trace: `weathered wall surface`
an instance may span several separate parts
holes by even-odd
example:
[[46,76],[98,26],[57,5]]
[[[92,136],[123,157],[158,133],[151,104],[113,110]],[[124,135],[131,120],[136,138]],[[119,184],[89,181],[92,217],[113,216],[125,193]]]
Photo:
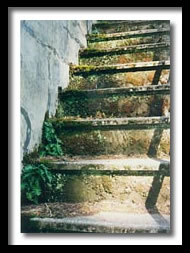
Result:
[[36,21],[30,20],[28,21],[21,21],[21,160],[23,157],[23,153],[32,151],[36,147],[37,147],[41,140],[42,126],[46,112],[49,111],[49,116],[53,116],[56,111],[58,87],[66,88],[69,83],[69,63],[78,64],[78,52],[80,48],[88,46],[85,35],[90,32],[92,23],[92,21],[55,21],[51,20],[45,21]]

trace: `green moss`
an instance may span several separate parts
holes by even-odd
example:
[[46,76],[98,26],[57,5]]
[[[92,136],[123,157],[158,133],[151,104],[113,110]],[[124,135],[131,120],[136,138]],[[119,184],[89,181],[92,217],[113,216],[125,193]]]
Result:
[[87,71],[97,70],[95,69],[97,68],[92,65],[87,65],[82,64],[75,66],[70,69],[72,74],[72,72],[80,71],[84,71],[89,72]]
[[[88,47],[94,49],[98,49],[96,48],[103,50],[103,49],[123,47],[134,45],[146,44],[151,43],[156,43],[157,41],[157,39],[152,37],[140,37],[138,38],[134,38],[124,39],[118,38],[120,39],[115,38],[114,40],[103,40],[103,39],[98,41],[96,40],[92,40],[88,42]],[[166,38],[165,41],[167,40]]]
[[[80,64],[99,66],[102,65],[102,66],[106,65],[106,68],[108,70],[114,67],[110,66],[112,67],[107,66],[107,65],[120,64],[124,64],[138,62],[145,62],[152,61],[154,58],[154,52],[152,51],[146,51],[148,52],[134,53],[127,53],[104,55],[95,55],[92,57],[84,58],[80,58]],[[97,71],[99,70],[94,68],[96,67],[92,68],[88,71]],[[86,71],[84,70],[86,69],[82,70],[80,71]]]
[[105,40],[108,39],[107,36],[107,34],[90,34],[87,38],[88,41],[95,40],[99,40],[97,41],[101,40]]
[[59,118],[63,118],[66,121],[74,120],[77,119],[90,117],[91,118],[125,117],[148,116],[161,116],[162,96],[158,96],[150,95],[146,96],[144,95],[140,97],[135,95],[135,94],[130,96],[121,94],[121,95],[112,94],[101,96],[95,95],[91,97],[89,96],[84,96],[84,93],[80,96],[78,91],[75,97],[73,92],[71,96],[67,96],[64,98],[62,98],[62,102],[60,104],[60,110],[58,114]]
[[88,37],[88,47],[91,47],[91,44],[96,43],[97,45],[97,47],[93,47],[93,48],[102,49],[101,44],[103,44],[105,45],[104,49],[111,48],[113,43],[114,47],[123,46],[142,44],[157,42],[160,38],[161,36],[162,41],[168,41],[169,39],[169,33],[167,32],[165,33],[159,34],[161,33],[147,34],[134,34],[130,36],[129,34],[122,34],[122,33],[115,35],[109,36],[106,34],[93,34],[89,36]]

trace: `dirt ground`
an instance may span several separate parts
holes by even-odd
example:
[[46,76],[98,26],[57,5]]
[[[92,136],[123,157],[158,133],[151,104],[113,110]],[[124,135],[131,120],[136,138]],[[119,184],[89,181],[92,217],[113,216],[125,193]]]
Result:
[[[134,205],[127,203],[127,201],[120,202],[114,201],[109,201],[105,200],[103,201],[92,203],[88,202],[78,203],[59,203],[61,202],[53,203],[44,203],[37,205],[30,205],[24,206],[21,208],[21,212],[22,216],[28,216],[43,217],[60,218],[67,217],[86,216],[96,214],[102,212],[110,212],[133,213],[140,213],[138,214],[148,213],[146,208],[134,203]],[[157,210],[148,210],[151,213],[158,213]],[[170,214],[167,212],[163,213],[161,214]]]

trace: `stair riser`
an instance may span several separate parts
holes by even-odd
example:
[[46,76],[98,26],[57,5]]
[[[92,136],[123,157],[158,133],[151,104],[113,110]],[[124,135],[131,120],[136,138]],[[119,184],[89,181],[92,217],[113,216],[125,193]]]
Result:
[[147,36],[135,38],[117,39],[106,41],[89,41],[88,43],[88,47],[91,48],[96,49],[100,49],[115,48],[128,46],[135,45],[145,44],[161,42],[167,42],[170,40],[170,36],[168,35],[164,35],[156,34],[158,35],[151,36]]
[[107,130],[103,131],[99,130],[94,130],[88,131],[82,128],[82,131],[72,130],[59,130],[60,134],[57,135],[63,141],[62,147],[65,154],[78,155],[85,155],[118,154],[122,154],[128,156],[136,156],[140,155],[153,154],[154,156],[161,157],[164,155],[169,155],[170,147],[170,129],[164,129],[133,130]]
[[[53,189],[51,195],[53,202],[59,202],[76,203],[89,201],[90,202],[95,202],[105,200],[111,200],[121,202],[126,201],[126,205],[128,205],[129,210],[134,211],[135,208],[139,208],[139,210],[144,210],[147,201],[150,209],[156,206],[161,213],[170,213],[170,177],[165,176],[162,183],[162,176],[112,176],[86,175],[85,173],[82,175],[68,175],[63,173],[59,175],[59,190]],[[154,194],[150,191],[152,187]],[[161,183],[158,181],[161,180]]]
[[103,65],[122,64],[137,62],[143,62],[156,61],[169,60],[170,53],[168,49],[169,48],[160,48],[159,50],[149,49],[151,50],[146,49],[143,53],[141,49],[141,51],[132,53],[132,52],[113,54],[115,53],[106,54],[102,56],[96,56],[82,57],[82,54],[79,61],[81,65],[91,65],[98,66]]
[[168,21],[157,21],[151,22],[148,24],[146,20],[146,22],[137,24],[136,22],[136,26],[133,22],[133,24],[125,23],[114,24],[107,23],[109,24],[94,24],[93,27],[93,33],[102,33],[100,34],[107,33],[105,34],[110,33],[126,32],[138,30],[156,29],[163,28],[170,28],[170,22]]
[[[71,75],[70,78],[70,83],[68,88],[71,89],[91,89],[102,88],[121,87],[125,87],[140,86],[151,85],[154,78],[155,71],[143,71],[139,72],[140,71],[136,72],[117,73],[111,74],[101,74],[97,72],[97,74],[90,74],[86,76],[82,75]],[[160,82],[159,80],[158,84],[166,84],[168,83],[169,75],[169,70],[163,70],[160,77]]]
[[59,109],[57,112],[57,116],[61,117],[68,116],[79,116],[82,118],[89,117],[91,116],[96,118],[121,117],[135,117],[142,116],[146,117],[151,116],[163,116],[163,108],[162,110],[163,103],[167,102],[168,106],[168,111],[170,111],[170,96],[166,95],[132,96],[124,96],[120,95],[115,95],[108,98],[102,97],[91,97],[91,98],[87,96],[75,97],[68,96],[67,98],[63,98],[62,102],[60,102]]

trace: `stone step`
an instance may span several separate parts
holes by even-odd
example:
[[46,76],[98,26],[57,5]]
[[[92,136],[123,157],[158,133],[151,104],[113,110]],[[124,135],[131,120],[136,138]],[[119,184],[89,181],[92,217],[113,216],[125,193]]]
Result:
[[161,175],[168,176],[170,175],[169,170],[170,160],[169,162],[169,157],[164,160],[152,158],[140,158],[136,157],[130,158],[123,157],[117,158],[117,156],[112,156],[107,159],[101,156],[94,159],[86,157],[79,157],[65,158],[53,159],[45,158],[38,160],[41,162],[45,162],[46,165],[48,161],[48,165],[49,169],[53,172],[65,174],[70,175],[79,175],[83,174],[88,175],[99,175],[136,176],[152,176]]
[[34,206],[22,208],[22,212],[23,216],[29,216],[48,217],[59,218],[76,215],[97,213],[106,211],[132,213],[158,212],[162,214],[170,214],[170,183],[169,160],[162,160],[146,158],[116,159],[111,159],[99,159],[83,160],[79,159],[74,161],[63,161],[55,162],[51,159],[48,164],[46,159],[46,164],[55,176],[57,176],[56,182],[51,189],[51,202],[45,198],[45,191],[43,201],[50,207],[44,209],[43,203],[41,204],[42,208]]
[[170,42],[158,42],[160,43],[155,43],[136,45],[128,46],[124,47],[114,48],[108,48],[103,50],[86,48],[87,49],[81,49],[80,52],[80,57],[82,58],[86,58],[99,56],[110,55],[118,54],[135,53],[141,51],[146,51],[154,49],[167,48],[171,47],[170,46]]
[[163,70],[165,69],[169,69],[170,67],[170,61],[168,60],[164,60],[166,61],[154,61],[133,63],[106,65],[101,65],[97,66],[91,65],[71,65],[70,69],[72,74],[75,75],[84,75],[86,76],[94,74],[110,74],[128,72],[132,72],[149,71],[161,69]]
[[170,121],[169,117],[148,117],[126,118],[89,119],[77,119],[70,118],[66,119],[62,118],[50,119],[55,129],[57,135],[62,141],[62,147],[65,154],[78,155],[122,154],[129,156],[147,154],[153,154],[156,156],[168,155],[170,150]]
[[150,62],[144,62],[123,64],[111,65],[90,66],[90,65],[81,66],[79,65],[76,66],[72,65],[70,69],[70,83],[68,89],[75,89],[79,90],[88,89],[107,88],[116,87],[126,87],[141,86],[155,84],[167,84],[169,81],[170,61],[154,61]]
[[93,233],[110,234],[137,233],[152,233],[150,234],[159,233],[170,233],[170,215],[165,215],[163,216],[159,214],[133,214],[119,213],[107,212],[103,212],[98,214],[87,216],[82,216],[59,218],[29,218],[21,221],[25,224],[22,225],[22,233]]
[[125,32],[139,30],[151,29],[170,28],[170,21],[168,20],[127,20],[129,21],[111,22],[105,22],[93,24],[92,29],[92,33],[96,34],[97,33],[112,33]]
[[[163,116],[163,109],[170,111],[170,85],[153,85],[151,86],[143,86],[128,88],[110,88],[104,89],[84,90],[78,91],[72,90],[64,91],[59,93],[59,108],[56,115],[57,117],[74,116],[78,116],[82,118],[89,117],[101,118],[116,117],[134,117]],[[167,107],[162,106],[167,103]]]
[[110,24],[117,23],[115,24],[121,23],[130,24],[134,24],[145,23],[143,22],[148,23],[153,23],[158,22],[163,23],[161,22],[165,22],[168,20],[97,20],[92,24]]
[[163,42],[169,42],[170,40],[170,31],[167,29],[148,29],[150,30],[135,31],[122,33],[106,34],[90,34],[88,37],[88,48],[93,49],[99,49],[104,50],[110,48],[117,48],[145,44],[149,44]]
[[147,37],[151,36],[151,37],[155,36],[168,35],[170,34],[170,29],[164,28],[160,28],[162,29],[154,29],[142,30],[127,32],[118,33],[108,34],[91,34],[87,35],[87,39],[89,43],[98,42],[114,40],[121,40],[133,38],[142,37]]
[[68,129],[89,130],[113,130],[128,130],[149,129],[165,129],[169,128],[170,124],[170,117],[167,117],[164,116],[160,117],[141,117],[119,118],[112,118],[94,119],[88,118],[84,119],[80,118],[73,118],[69,119],[65,118],[57,118],[51,119],[51,122],[56,126],[57,124],[60,129]]
[[[53,190],[51,195],[52,197],[56,191],[56,200],[61,201],[65,201],[70,203],[87,202],[85,201],[93,202],[105,200],[110,201],[112,200],[121,202],[127,199],[128,203],[128,206],[133,206],[133,202],[137,201],[140,208],[143,209],[148,205],[152,210],[154,205],[158,206],[160,210],[169,212],[169,193],[170,183],[169,160],[164,160],[145,158],[136,158],[113,159],[113,157],[108,159],[97,159],[80,159],[72,161],[50,161],[48,165],[50,171],[58,176],[59,180],[59,191]],[[120,185],[119,190],[118,185]]]
[[82,49],[80,52],[80,56],[79,61],[81,65],[101,65],[108,64],[106,65],[115,64],[121,64],[133,62],[145,62],[159,60],[169,60],[170,52],[170,43],[168,42],[160,42],[158,43],[144,44],[128,46],[124,47],[111,48],[103,49],[90,49],[92,48]]

